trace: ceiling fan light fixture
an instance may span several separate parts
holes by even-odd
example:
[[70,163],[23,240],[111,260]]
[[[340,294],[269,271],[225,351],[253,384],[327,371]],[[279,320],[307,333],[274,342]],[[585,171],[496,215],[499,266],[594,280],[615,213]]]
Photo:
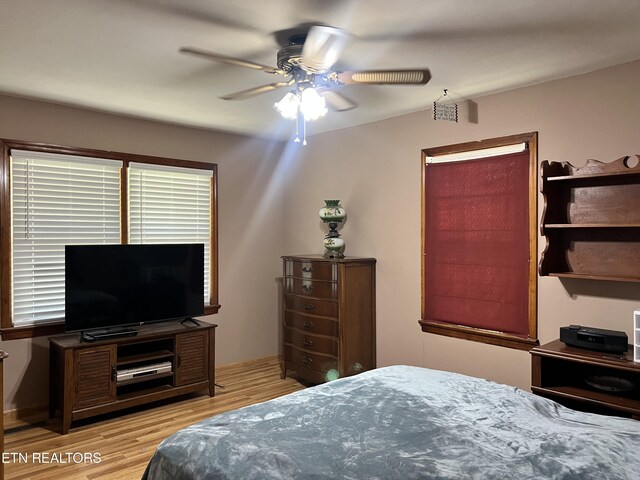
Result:
[[312,121],[322,117],[327,113],[326,102],[324,98],[313,88],[306,88],[301,92],[300,109],[306,121]]
[[326,101],[314,88],[307,88],[300,92],[289,92],[279,101],[273,105],[284,118],[295,120],[298,118],[298,113],[302,114],[305,121],[311,121],[319,119],[327,113]]
[[298,109],[300,105],[300,98],[296,93],[292,92],[288,92],[282,99],[273,105],[284,118],[289,119],[296,120],[298,113]]

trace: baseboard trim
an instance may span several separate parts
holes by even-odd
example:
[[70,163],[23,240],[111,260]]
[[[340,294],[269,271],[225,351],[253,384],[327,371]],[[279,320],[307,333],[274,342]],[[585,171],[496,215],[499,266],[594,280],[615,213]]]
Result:
[[48,405],[41,405],[39,406],[34,406],[15,409],[4,412],[4,426],[5,430],[15,429],[24,426],[48,421]]
[[272,355],[243,361],[239,362],[224,364],[225,365],[216,366],[216,371],[223,371],[227,369],[230,369],[258,364],[276,362],[281,362],[281,355],[275,354],[277,355]]

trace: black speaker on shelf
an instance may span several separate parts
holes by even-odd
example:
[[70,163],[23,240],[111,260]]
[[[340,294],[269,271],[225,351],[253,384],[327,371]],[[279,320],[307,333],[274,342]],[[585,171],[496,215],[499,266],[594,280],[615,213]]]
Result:
[[615,353],[625,353],[628,349],[628,337],[625,332],[588,327],[584,327],[579,325],[572,325],[560,328],[560,340],[569,346],[575,347],[586,348],[599,351]]

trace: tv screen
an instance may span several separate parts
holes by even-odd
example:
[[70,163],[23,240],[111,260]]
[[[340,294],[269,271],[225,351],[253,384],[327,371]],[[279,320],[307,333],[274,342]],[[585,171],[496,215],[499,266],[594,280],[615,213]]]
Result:
[[133,245],[82,245],[65,247],[65,330],[70,332],[97,329],[102,329],[174,319],[183,319],[204,314],[204,244],[137,244]]

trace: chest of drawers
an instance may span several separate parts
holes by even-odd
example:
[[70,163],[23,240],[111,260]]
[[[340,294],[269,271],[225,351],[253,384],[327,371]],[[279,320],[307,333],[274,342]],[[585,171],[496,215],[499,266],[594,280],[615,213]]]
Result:
[[319,255],[283,256],[284,309],[282,377],[286,376],[289,370],[294,371],[301,379],[310,383],[320,383],[375,368],[375,258],[348,257],[341,259],[326,259]]

